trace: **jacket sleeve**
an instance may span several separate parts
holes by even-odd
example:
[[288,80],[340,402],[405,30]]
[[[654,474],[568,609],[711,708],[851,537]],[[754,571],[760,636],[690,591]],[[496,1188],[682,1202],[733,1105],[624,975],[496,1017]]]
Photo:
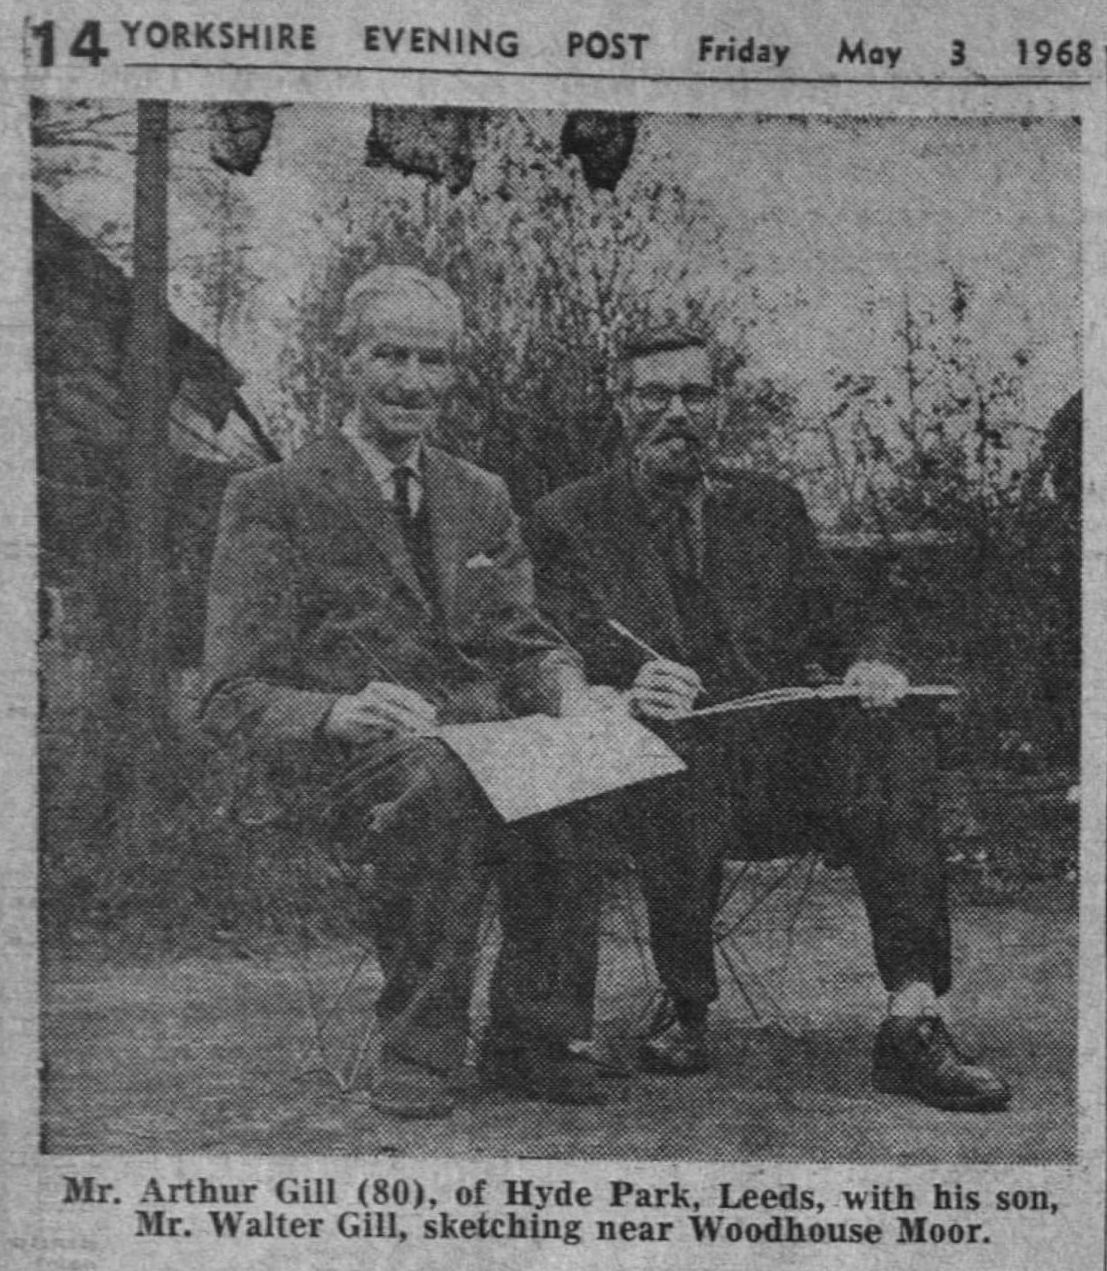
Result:
[[205,692],[201,706],[201,721],[206,731],[224,743],[234,740],[260,744],[311,740],[325,720],[338,694],[301,688],[298,643],[298,560],[290,520],[281,497],[282,475],[276,467],[236,476],[228,487],[221,514],[211,574],[205,645]]
[[814,664],[839,677],[853,662],[863,659],[899,663],[903,659],[898,645],[895,620],[889,609],[870,594],[855,570],[842,570],[818,540],[816,529],[798,492],[794,492],[794,548],[792,573],[800,610],[792,630],[798,646],[792,651],[795,665]]
[[580,657],[553,624],[541,616],[536,603],[533,566],[521,533],[520,524],[502,480],[494,479],[488,521],[490,529],[489,574],[482,606],[487,609],[478,627],[479,639],[463,651],[490,668],[502,671],[504,697],[516,711],[558,713],[563,689],[569,683],[584,683]]
[[598,577],[597,562],[584,559],[579,546],[559,522],[556,512],[541,501],[535,507],[526,525],[526,540],[531,552],[536,573],[538,601],[543,612],[580,654],[589,681],[623,688],[632,684],[644,657],[606,625],[607,611]]

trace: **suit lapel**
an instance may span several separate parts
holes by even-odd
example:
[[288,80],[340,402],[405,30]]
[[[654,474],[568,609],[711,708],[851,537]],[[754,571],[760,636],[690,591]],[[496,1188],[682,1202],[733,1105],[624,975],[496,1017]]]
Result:
[[[610,484],[599,499],[602,528],[612,558],[619,561],[626,625],[665,655],[680,660],[691,653],[679,619],[664,562],[653,546],[648,525],[626,465],[611,470]],[[744,669],[753,687],[764,687],[769,681],[762,669],[751,662],[745,650],[744,628],[748,615],[752,572],[758,569],[764,542],[759,536],[755,506],[740,486],[734,490],[718,491],[707,499],[704,511],[705,557],[705,583],[718,608],[737,663]]]
[[622,611],[627,626],[658,649],[666,657],[680,658],[686,650],[664,562],[654,547],[648,524],[627,465],[621,464],[610,470],[608,488],[601,492],[599,531],[607,541],[609,556],[619,562],[617,584],[623,599]]
[[386,561],[393,572],[426,608],[429,603],[419,583],[412,562],[391,509],[385,501],[375,479],[356,449],[336,430],[331,430],[314,441],[302,453],[313,472],[319,490],[333,507],[355,525]]
[[740,477],[725,490],[718,490],[709,497],[705,506],[705,582],[708,590],[715,599],[719,614],[725,626],[734,655],[755,688],[765,687],[771,681],[762,669],[750,661],[745,648],[747,624],[751,605],[757,590],[754,584],[757,570],[765,568],[764,539],[759,528],[756,507],[741,486]]
[[463,489],[457,466],[446,453],[430,446],[424,448],[425,486],[432,550],[441,606],[449,626],[454,609],[461,555],[464,549],[461,539],[462,527],[466,524]]

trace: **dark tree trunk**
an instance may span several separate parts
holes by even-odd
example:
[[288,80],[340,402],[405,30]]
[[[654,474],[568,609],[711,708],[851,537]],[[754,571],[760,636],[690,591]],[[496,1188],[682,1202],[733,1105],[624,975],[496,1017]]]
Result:
[[172,393],[169,359],[168,269],[168,102],[139,101],[135,177],[134,261],[132,313],[127,349],[126,380],[129,408],[128,466],[125,510],[131,591],[119,668],[122,691],[122,743],[113,759],[117,768],[116,846],[127,857],[141,856],[163,823],[168,751],[171,738],[169,702],[169,602],[168,519],[170,472],[169,414]]

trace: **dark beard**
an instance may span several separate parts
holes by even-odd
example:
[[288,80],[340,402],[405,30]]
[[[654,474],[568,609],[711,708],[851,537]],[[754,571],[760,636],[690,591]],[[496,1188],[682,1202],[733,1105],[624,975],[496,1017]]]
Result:
[[645,485],[662,497],[668,499],[679,499],[687,497],[701,484],[705,474],[704,457],[701,446],[694,440],[685,439],[685,448],[678,461],[670,465],[651,463],[642,455],[638,455],[637,464],[640,477]]

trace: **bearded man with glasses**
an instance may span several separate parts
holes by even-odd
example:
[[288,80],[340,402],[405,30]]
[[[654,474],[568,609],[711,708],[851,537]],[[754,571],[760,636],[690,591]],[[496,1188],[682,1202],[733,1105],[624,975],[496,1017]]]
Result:
[[[909,681],[897,665],[891,623],[870,620],[851,631],[843,618],[843,587],[820,548],[799,492],[773,478],[748,471],[722,471],[712,462],[721,416],[721,397],[711,345],[698,333],[672,328],[652,331],[625,348],[618,370],[617,409],[626,445],[616,465],[554,492],[537,503],[527,532],[543,607],[584,658],[588,680],[625,690],[629,710],[663,734],[689,764],[686,774],[634,790],[610,820],[636,858],[647,905],[653,958],[673,1009],[641,1046],[640,1064],[650,1071],[686,1076],[708,1069],[707,1010],[718,994],[713,929],[727,857],[776,856],[814,849],[833,864],[852,866],[867,914],[878,972],[888,994],[888,1016],[876,1034],[873,1085],[949,1110],[981,1111],[1005,1108],[1011,1094],[1003,1081],[958,1050],[936,1006],[952,980],[945,856],[935,828],[936,763],[934,730],[903,704]],[[834,675],[857,689],[859,705],[789,716],[695,717],[694,709],[772,687],[825,681]],[[590,1036],[597,949],[595,939],[575,949],[579,1035]],[[600,851],[593,879],[578,874],[582,907],[599,905]]]

